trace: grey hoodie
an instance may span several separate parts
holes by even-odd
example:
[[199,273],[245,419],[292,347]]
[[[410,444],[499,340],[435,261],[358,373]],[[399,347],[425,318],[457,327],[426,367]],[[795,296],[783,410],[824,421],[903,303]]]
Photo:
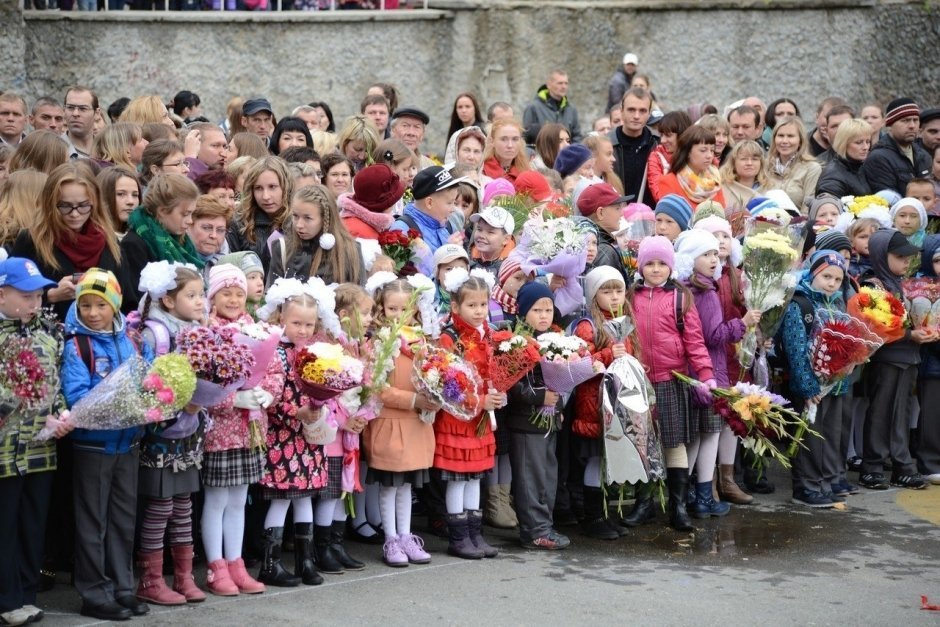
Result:
[[[880,229],[871,235],[869,246],[869,257],[875,277],[879,279],[887,290],[899,298],[902,296],[901,285],[902,277],[893,274],[888,267],[888,245],[895,231],[891,229]],[[870,359],[874,362],[882,362],[903,367],[919,364],[921,360],[919,346],[911,340],[910,330],[906,330],[903,339],[882,346]]]

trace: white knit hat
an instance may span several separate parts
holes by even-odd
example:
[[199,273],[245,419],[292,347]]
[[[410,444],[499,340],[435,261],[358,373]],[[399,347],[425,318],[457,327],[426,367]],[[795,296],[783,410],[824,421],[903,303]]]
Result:
[[609,266],[600,266],[593,269],[585,276],[584,281],[585,301],[589,306],[592,302],[601,286],[610,281],[618,281],[625,286],[625,282],[623,276],[615,269]]
[[[694,272],[694,264],[697,257],[712,250],[717,252],[720,244],[713,234],[703,229],[694,229],[680,233],[675,243],[675,273],[679,280],[687,280]],[[714,277],[716,279],[720,278],[721,268],[719,264]]]

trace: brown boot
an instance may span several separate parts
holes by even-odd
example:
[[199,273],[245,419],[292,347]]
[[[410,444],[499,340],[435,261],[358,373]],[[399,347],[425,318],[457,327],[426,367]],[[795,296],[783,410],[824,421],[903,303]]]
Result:
[[722,464],[719,468],[720,473],[719,488],[719,492],[722,500],[733,504],[744,505],[749,504],[753,501],[753,497],[741,490],[736,483],[734,477],[734,464]]

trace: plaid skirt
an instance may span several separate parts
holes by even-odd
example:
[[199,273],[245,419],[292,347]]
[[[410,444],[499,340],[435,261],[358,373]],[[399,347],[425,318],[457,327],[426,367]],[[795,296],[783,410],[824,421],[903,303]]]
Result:
[[484,478],[486,472],[464,473],[445,470],[440,470],[441,480],[445,482],[450,481],[467,481]]
[[339,456],[326,456],[327,466],[327,484],[322,488],[314,492],[321,499],[339,499],[342,494],[342,467],[343,457]]
[[259,482],[263,476],[264,462],[264,453],[260,449],[253,450],[241,448],[221,451],[205,452],[202,471],[204,485],[212,487],[231,487],[241,485],[249,485]]
[[389,471],[369,468],[367,472],[366,483],[371,484],[377,484],[383,487],[400,487],[407,483],[412,485],[413,488],[421,488],[430,482],[430,475],[428,469],[415,470],[402,472]]
[[690,425],[691,413],[691,401],[688,388],[682,383],[674,379],[652,384],[656,395],[655,414],[663,448],[673,448],[691,442],[693,432]]
[[716,433],[720,432],[724,424],[724,419],[716,412],[711,408],[700,408],[691,403],[691,429],[693,434],[702,433]]
[[297,488],[292,488],[284,490],[280,490],[262,485],[262,498],[266,500],[288,500],[302,498],[313,498],[319,495],[319,491],[315,490],[305,490]]

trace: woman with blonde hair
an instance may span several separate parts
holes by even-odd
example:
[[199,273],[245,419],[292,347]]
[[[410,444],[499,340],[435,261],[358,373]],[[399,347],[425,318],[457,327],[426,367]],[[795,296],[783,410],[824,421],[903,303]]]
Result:
[[832,142],[833,158],[827,163],[820,176],[815,191],[816,196],[825,193],[831,194],[838,198],[845,196],[863,196],[873,193],[871,187],[861,170],[862,165],[869,153],[872,143],[872,137],[876,132],[868,122],[862,119],[854,118],[841,123]]
[[337,135],[321,130],[313,130],[311,133],[314,149],[322,156],[336,152],[338,147]]
[[141,127],[136,123],[118,122],[107,127],[95,137],[91,156],[102,165],[116,165],[135,171],[142,160],[143,153],[149,142],[143,138]]
[[8,167],[10,172],[29,169],[36,170],[47,174],[60,165],[68,161],[68,145],[58,134],[47,130],[38,130],[27,135],[14,150],[10,158]]
[[168,109],[158,96],[152,95],[140,96],[131,100],[120,116],[119,122],[133,122],[138,124],[155,123],[160,123],[175,128],[175,125],[169,116]]
[[9,250],[21,229],[30,229],[34,223],[36,216],[36,211],[47,176],[45,173],[31,169],[13,171],[0,186],[0,246]]
[[492,124],[484,154],[483,174],[491,179],[504,178],[513,183],[521,172],[529,170],[530,166],[523,139],[523,130],[522,123],[515,119],[509,118],[495,120]]
[[731,150],[728,158],[720,169],[722,187],[725,199],[726,216],[745,210],[748,202],[758,195],[758,190],[764,186],[764,153],[762,147],[756,141],[746,140],[735,145]]
[[270,252],[268,240],[276,231],[282,231],[288,216],[288,205],[293,189],[293,181],[285,162],[277,157],[269,156],[257,161],[246,173],[239,205],[234,219],[230,225],[227,239],[231,252],[254,251],[262,261],[266,274],[270,263]]
[[374,162],[375,149],[380,140],[378,133],[372,121],[363,115],[356,115],[346,119],[338,135],[338,144],[340,153],[346,157],[354,164],[354,174]]
[[822,170],[821,165],[809,152],[807,135],[803,124],[798,118],[792,117],[779,122],[773,131],[764,167],[765,182],[761,190],[783,189],[798,208],[802,209],[806,200],[815,196],[816,186]]

